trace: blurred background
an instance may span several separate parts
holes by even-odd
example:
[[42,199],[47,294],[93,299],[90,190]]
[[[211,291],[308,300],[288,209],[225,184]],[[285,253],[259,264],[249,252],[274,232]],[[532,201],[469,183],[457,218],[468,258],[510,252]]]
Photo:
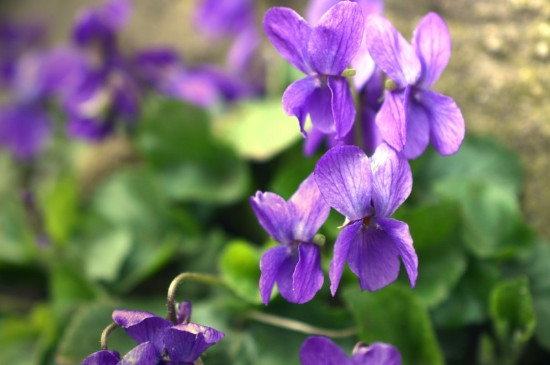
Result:
[[[114,308],[148,310],[164,316],[164,295],[171,279],[182,270],[219,274],[230,291],[185,282],[179,298],[196,301],[193,320],[226,331],[227,337],[203,358],[205,364],[297,364],[299,347],[306,336],[253,321],[248,314],[257,310],[333,329],[358,328],[357,337],[336,340],[349,354],[356,340],[393,342],[402,352],[406,364],[550,364],[550,191],[547,187],[550,176],[550,72],[550,2],[542,0],[452,0],[385,1],[384,14],[407,39],[426,12],[436,11],[448,22],[453,42],[452,59],[433,89],[453,97],[464,114],[468,135],[458,155],[441,158],[432,149],[412,163],[415,180],[414,192],[397,217],[409,223],[421,263],[418,287],[411,292],[405,279],[378,293],[359,293],[355,277],[347,270],[341,295],[331,299],[326,286],[313,302],[297,307],[275,296],[267,309],[260,303],[257,291],[259,258],[267,245],[273,244],[258,224],[247,200],[256,190],[273,191],[287,199],[312,170],[322,151],[305,158],[297,121],[282,114],[280,98],[287,85],[301,76],[276,53],[261,31],[261,16],[270,6],[289,6],[303,15],[309,1],[254,1],[254,11],[229,17],[198,21],[199,0],[133,0],[130,10],[116,7],[107,13],[107,31],[82,13],[105,2],[76,0],[4,0],[0,2],[0,59],[3,75],[0,108],[0,364],[79,364],[86,355],[99,349],[99,337]],[[322,232],[327,237],[323,265],[327,269],[341,217],[332,213]],[[123,354],[135,345],[121,331],[113,333],[111,346]],[[29,123],[17,128],[6,121],[17,119]]]

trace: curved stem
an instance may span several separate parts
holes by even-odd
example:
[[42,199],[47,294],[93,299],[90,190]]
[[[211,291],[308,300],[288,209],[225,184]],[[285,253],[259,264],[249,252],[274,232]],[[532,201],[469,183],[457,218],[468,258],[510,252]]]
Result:
[[107,343],[107,339],[110,334],[111,333],[117,328],[120,326],[115,323],[114,322],[110,324],[103,330],[103,331],[101,335],[101,349],[104,350],[108,350]]
[[184,281],[193,281],[210,285],[219,285],[223,284],[222,280],[218,277],[214,275],[208,274],[187,272],[179,274],[176,278],[174,278],[169,287],[167,297],[167,307],[168,313],[167,318],[175,324],[177,324],[177,317],[175,303],[174,304],[176,290],[180,283]]
[[333,338],[344,338],[353,336],[357,334],[356,328],[338,329],[340,330],[327,329],[316,327],[302,322],[257,311],[251,311],[247,313],[247,317],[251,319],[278,327],[291,330],[302,333],[312,335],[314,334],[321,335]]

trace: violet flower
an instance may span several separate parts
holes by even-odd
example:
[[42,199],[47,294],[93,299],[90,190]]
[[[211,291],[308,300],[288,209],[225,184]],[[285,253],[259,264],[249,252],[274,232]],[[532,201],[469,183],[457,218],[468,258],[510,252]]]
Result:
[[402,361],[399,351],[393,346],[383,343],[377,342],[367,346],[357,346],[351,358],[349,358],[341,348],[328,338],[319,336],[309,336],[303,344],[300,350],[300,360],[302,365],[317,365],[321,364],[328,365],[401,365]]
[[261,225],[280,245],[269,249],[264,253],[260,263],[261,274],[259,286],[264,305],[268,304],[274,284],[277,283],[278,289],[282,296],[287,300],[294,303],[304,303],[312,299],[316,293],[322,286],[324,280],[321,267],[319,246],[312,241],[317,231],[328,217],[330,209],[323,199],[311,174],[300,186],[294,195],[287,201],[275,194],[270,192],[264,193],[258,191],[250,200],[251,205]]
[[334,253],[329,272],[332,296],[336,293],[346,260],[353,273],[359,277],[361,289],[375,291],[389,284],[397,279],[400,267],[399,256],[402,259],[412,286],[416,284],[418,261],[407,223],[389,218],[410,194],[412,186],[412,175],[408,162],[383,142],[376,150],[370,160],[361,149],[355,146],[342,146],[331,149],[320,159],[315,168],[314,176],[321,193],[327,203],[346,217],[346,222],[335,244]]
[[125,310],[114,310],[112,319],[120,326],[125,329],[127,334],[139,344],[123,358],[131,357],[145,364],[152,364],[162,360],[183,364],[192,364],[206,349],[215,344],[224,337],[223,333],[212,328],[193,323],[184,322],[177,324],[148,312]]
[[344,138],[352,128],[356,112],[347,79],[341,75],[357,52],[360,46],[363,34],[364,22],[360,7],[356,3],[345,1],[336,4],[323,16],[315,27],[310,27],[303,18],[289,8],[272,8],[267,11],[264,18],[264,30],[272,44],[284,58],[308,76],[291,84],[286,90],[283,96],[283,107],[286,113],[297,117],[303,134],[307,115],[310,115],[313,126],[322,133],[329,134],[336,132],[337,138]]
[[[360,48],[355,56],[351,61],[351,67],[357,71],[353,79],[356,89],[359,90],[363,88],[371,76],[375,68],[374,60],[370,57],[366,43],[366,34],[364,34],[362,39]],[[310,25],[317,24],[325,12],[329,10],[332,6],[341,1],[348,1],[346,0],[311,0],[306,11],[306,18]],[[383,0],[350,0],[357,3],[361,8],[364,19],[370,14],[382,14],[384,7]]]
[[230,36],[236,36],[245,31],[255,26],[255,9],[253,0],[201,0],[195,13],[195,25],[211,37],[218,38]]
[[401,36],[389,21],[380,16],[372,15],[367,18],[366,27],[366,42],[372,58],[391,80],[381,109],[375,120],[385,141],[398,151],[402,151],[407,158],[416,158],[424,151],[430,141],[438,152],[443,155],[453,154],[459,149],[465,133],[464,119],[459,108],[451,98],[429,90],[436,81],[448,63],[451,51],[451,41],[449,31],[444,21],[436,13],[429,13],[420,22],[413,34],[412,46]]

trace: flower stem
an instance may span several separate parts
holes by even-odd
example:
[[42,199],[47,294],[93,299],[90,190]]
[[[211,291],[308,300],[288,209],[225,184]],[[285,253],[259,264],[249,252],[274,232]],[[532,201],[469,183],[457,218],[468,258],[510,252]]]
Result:
[[344,338],[353,336],[357,334],[356,328],[336,329],[338,330],[320,328],[298,321],[265,313],[257,311],[251,311],[247,313],[247,317],[251,319],[278,327],[302,333],[307,334],[314,334],[321,335],[333,338]]
[[188,272],[184,272],[175,277],[171,283],[168,290],[167,299],[167,307],[168,313],[167,318],[175,324],[177,324],[177,317],[175,303],[174,304],[176,290],[180,283],[184,281],[193,281],[210,285],[223,285],[223,281],[218,277],[214,275],[208,274],[196,273]]
[[116,323],[112,322],[114,323],[109,324],[103,331],[101,335],[101,350],[108,350],[107,341],[108,336],[117,328],[119,327]]

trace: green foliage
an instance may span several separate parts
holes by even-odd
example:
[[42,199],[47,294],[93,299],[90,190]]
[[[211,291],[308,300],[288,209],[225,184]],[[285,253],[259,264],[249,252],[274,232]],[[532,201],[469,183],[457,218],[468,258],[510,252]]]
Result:
[[208,118],[205,112],[177,101],[159,99],[149,100],[144,109],[144,115],[139,124],[140,128],[137,140],[137,146],[157,173],[162,184],[163,189],[170,198],[185,201],[200,201],[214,203],[230,203],[240,198],[246,193],[248,186],[249,172],[246,164],[238,158],[232,149],[222,144],[212,136]]
[[398,284],[394,284],[376,292],[360,292],[355,286],[347,288],[344,293],[344,299],[355,317],[360,339],[368,344],[377,341],[390,343],[397,347],[402,354],[404,363],[412,365],[429,364],[444,364],[443,355],[437,341],[427,310],[420,300],[411,289]]
[[262,161],[268,160],[301,138],[300,130],[295,118],[288,116],[284,113],[279,99],[245,102],[232,108],[230,111],[214,122],[214,133],[221,140],[232,146],[239,155],[247,159]]

